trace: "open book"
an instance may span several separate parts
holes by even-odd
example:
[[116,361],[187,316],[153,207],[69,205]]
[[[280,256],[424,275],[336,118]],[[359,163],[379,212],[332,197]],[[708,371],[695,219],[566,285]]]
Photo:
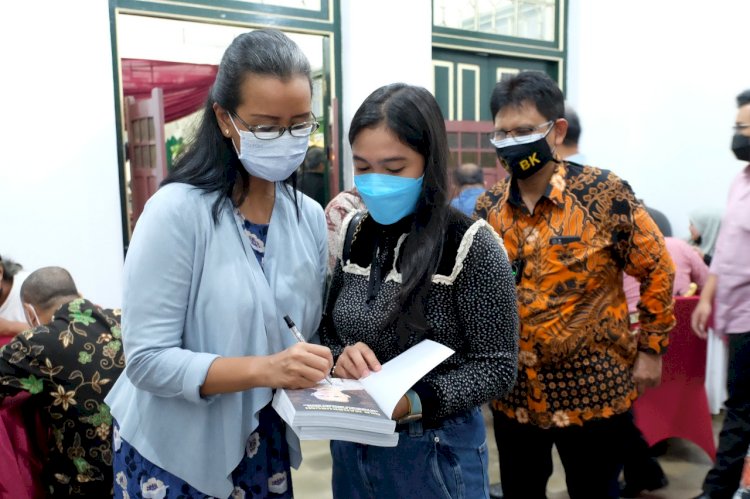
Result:
[[424,340],[384,364],[381,370],[359,380],[346,380],[332,377],[331,384],[324,380],[312,388],[293,390],[277,389],[272,404],[279,415],[295,432],[301,440],[342,440],[380,446],[395,446],[398,442],[398,435],[395,431],[396,422],[390,418],[400,398],[427,373],[454,353],[452,349],[430,340]]

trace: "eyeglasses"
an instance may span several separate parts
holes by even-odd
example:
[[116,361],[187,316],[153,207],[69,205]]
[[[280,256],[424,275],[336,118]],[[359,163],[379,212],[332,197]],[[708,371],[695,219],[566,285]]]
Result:
[[[496,147],[501,147],[508,144],[501,144],[509,138],[509,142],[518,143],[526,143],[530,141],[536,140],[547,135],[554,125],[554,121],[551,120],[533,127],[521,127],[508,130],[498,129],[489,133],[489,141]],[[548,127],[544,132],[535,134],[536,131],[545,128],[543,127]],[[538,134],[542,137],[537,137]]]
[[311,113],[313,120],[294,124],[288,127],[276,125],[249,125],[243,120],[237,114],[233,113],[236,119],[249,131],[257,138],[261,140],[272,140],[281,137],[287,130],[293,137],[308,137],[319,128],[319,124]]
[[740,132],[748,128],[750,128],[750,124],[737,124],[733,126],[733,130],[736,132]]

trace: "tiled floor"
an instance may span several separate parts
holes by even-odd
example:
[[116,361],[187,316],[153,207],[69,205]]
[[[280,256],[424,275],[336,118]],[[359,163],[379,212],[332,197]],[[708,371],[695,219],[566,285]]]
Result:
[[[641,496],[650,499],[688,499],[700,493],[700,485],[711,464],[710,460],[702,450],[690,442],[676,439],[669,439],[666,453],[659,459],[670,482],[669,487]],[[292,473],[296,499],[332,499],[330,484],[331,474],[331,462],[328,441],[307,441],[302,443],[304,460],[300,469]],[[555,454],[554,459],[554,472],[548,484],[548,499],[569,499],[565,486],[564,475],[560,461]],[[488,440],[490,452],[490,476],[493,483],[499,481],[499,468],[491,421],[486,413]],[[718,434],[722,418],[717,416],[714,420],[714,433]]]

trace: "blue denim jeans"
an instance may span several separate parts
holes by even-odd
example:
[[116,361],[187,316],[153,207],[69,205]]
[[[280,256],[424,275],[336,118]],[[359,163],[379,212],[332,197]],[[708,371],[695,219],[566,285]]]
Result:
[[420,422],[411,423],[408,428],[399,432],[399,441],[397,447],[379,447],[340,441],[332,441],[333,471],[332,486],[334,498],[358,499],[403,498],[411,497],[457,499],[461,498],[478,499],[489,498],[488,455],[485,428],[481,411],[479,407],[446,418],[436,429],[424,429]]

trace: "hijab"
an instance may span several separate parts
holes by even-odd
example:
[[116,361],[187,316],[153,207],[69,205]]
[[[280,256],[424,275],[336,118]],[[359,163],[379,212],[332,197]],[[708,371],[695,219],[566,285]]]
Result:
[[703,254],[712,256],[714,251],[720,228],[722,214],[718,211],[710,209],[699,209],[692,211],[689,215],[690,222],[700,234],[700,237],[698,246]]

